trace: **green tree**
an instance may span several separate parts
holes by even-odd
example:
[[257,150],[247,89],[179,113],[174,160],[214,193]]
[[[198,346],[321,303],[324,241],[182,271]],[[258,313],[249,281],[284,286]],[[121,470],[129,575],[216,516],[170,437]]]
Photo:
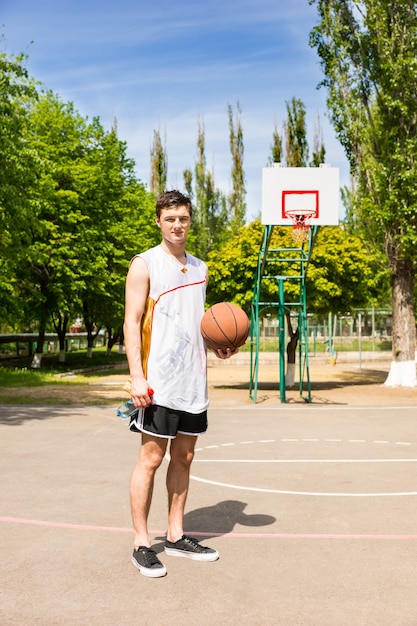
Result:
[[[319,231],[307,273],[308,312],[319,314],[331,312],[346,314],[354,308],[372,305],[386,305],[386,289],[388,281],[388,273],[382,269],[380,254],[370,255],[361,238],[350,234],[340,227],[323,226]],[[257,219],[241,229],[240,234],[228,242],[218,251],[210,253],[208,261],[210,276],[207,299],[209,306],[221,300],[234,302],[249,312],[252,299],[260,246],[263,238],[263,226]],[[290,248],[292,239],[291,228],[274,226],[270,249]],[[275,279],[265,278],[262,282],[261,301],[274,303],[277,299],[277,287]],[[288,298],[297,298],[298,286],[289,280],[285,287]],[[287,273],[287,265],[276,263],[274,269],[277,276]]]
[[127,145],[118,139],[115,126],[110,132],[104,130],[98,117],[89,122],[75,111],[72,103],[64,103],[54,93],[46,92],[30,112],[30,124],[25,139],[30,148],[36,153],[39,165],[37,171],[38,185],[37,196],[31,201],[31,213],[24,234],[24,244],[16,273],[19,287],[19,299],[31,324],[40,330],[34,366],[40,366],[43,349],[43,337],[50,324],[58,334],[60,345],[60,360],[65,360],[65,337],[70,324],[79,314],[83,317],[88,335],[88,355],[91,356],[94,337],[101,328],[106,328],[109,348],[121,337],[124,309],[124,282],[130,259],[137,252],[159,241],[157,228],[154,222],[154,202],[134,174],[134,161],[126,157]]
[[221,301],[229,301],[241,306],[249,315],[259,251],[263,235],[263,225],[257,220],[241,228],[238,234],[225,243],[220,249],[210,252],[208,256],[209,280],[207,295],[207,302],[209,306]]
[[325,162],[326,152],[323,140],[323,136],[321,126],[320,116],[321,115],[317,114],[314,129],[313,147],[311,163],[310,164],[311,167],[318,167]]
[[280,135],[278,129],[277,124],[274,125],[273,138],[270,154],[268,158],[268,166],[272,166],[275,163],[281,163],[288,167],[305,167],[309,165],[312,167],[318,167],[325,162],[325,157],[326,153],[321,126],[320,117],[318,113],[315,122],[312,155],[310,164],[308,164],[309,152],[309,148],[307,138],[306,115],[305,107],[302,102],[293,97],[291,101],[286,102],[287,117],[284,123],[285,154],[283,148],[283,139]]
[[162,142],[160,130],[154,130],[153,143],[150,154],[151,158],[151,165],[150,188],[151,192],[157,197],[166,190],[168,170],[168,159],[166,147],[166,140]]
[[0,325],[7,329],[10,325],[14,326],[25,318],[16,300],[15,293],[17,285],[15,273],[16,266],[22,244],[22,235],[28,224],[29,200],[37,184],[36,173],[36,156],[27,144],[24,137],[28,121],[28,111],[37,98],[36,84],[29,76],[25,64],[26,56],[8,56],[0,51],[0,222]]
[[80,297],[82,304],[82,314],[88,335],[88,356],[92,356],[92,350],[95,336],[100,329],[105,328],[107,333],[108,350],[121,339],[124,311],[124,283],[129,263],[134,254],[157,242],[157,229],[154,223],[154,201],[135,177],[135,162],[127,157],[127,144],[118,139],[116,129],[106,132],[97,117],[88,128],[89,141],[74,183],[84,218],[79,244],[80,264]]
[[350,313],[353,309],[371,306],[387,306],[386,296],[389,283],[389,275],[386,267],[381,262],[382,254],[376,251],[371,256],[361,236],[352,234],[337,226],[322,226],[319,231],[316,239],[307,273],[307,284],[308,312],[324,315],[330,312],[337,314]]
[[267,163],[269,167],[276,163],[281,163],[283,159],[282,137],[280,136],[277,125],[275,122],[273,134],[273,139],[271,147],[271,152]]
[[306,167],[308,163],[309,146],[308,145],[306,123],[306,113],[304,104],[299,100],[293,97],[291,101],[286,103],[287,119],[284,126],[286,151],[286,167]]
[[27,144],[37,155],[40,164],[37,169],[38,183],[37,196],[31,201],[31,213],[24,235],[24,243],[17,273],[20,289],[20,297],[26,307],[39,322],[39,334],[35,364],[39,365],[43,348],[43,339],[49,319],[58,335],[60,344],[60,358],[64,360],[65,336],[69,324],[80,308],[79,290],[80,282],[80,251],[79,242],[84,220],[84,216],[74,184],[86,150],[87,134],[85,121],[75,113],[72,104],[64,104],[52,92],[46,92],[30,112],[30,125],[26,137]]
[[355,185],[349,200],[351,209],[350,222],[364,233],[368,245],[384,252],[391,276],[393,321],[393,359],[387,385],[415,386],[416,382],[415,358],[416,332],[415,324],[414,277],[416,268],[417,222],[417,98],[417,12],[415,2],[404,0],[393,2],[386,0],[310,0],[317,8],[320,21],[311,34],[311,45],[317,49],[325,76],[323,83],[328,92],[327,101],[333,126],[349,160]]
[[193,215],[191,231],[188,247],[198,256],[203,259],[207,258],[209,250],[220,245],[229,235],[225,194],[216,188],[213,172],[209,171],[207,167],[205,148],[205,131],[204,124],[200,119],[198,123],[197,150],[194,172],[188,168],[183,174],[185,188],[193,203]]
[[235,114],[231,105],[228,106],[229,132],[230,147],[232,159],[232,190],[228,198],[228,203],[230,218],[230,225],[232,234],[235,235],[238,231],[240,227],[244,225],[246,213],[246,195],[244,165],[244,154],[243,131],[241,121],[241,110],[239,102],[237,102]]

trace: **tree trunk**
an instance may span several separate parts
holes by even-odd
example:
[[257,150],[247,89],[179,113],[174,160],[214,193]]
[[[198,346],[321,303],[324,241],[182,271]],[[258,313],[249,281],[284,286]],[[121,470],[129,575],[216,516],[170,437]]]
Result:
[[94,342],[97,337],[101,327],[96,327],[93,321],[90,320],[87,314],[87,308],[85,305],[84,310],[84,322],[87,332],[87,355],[86,353],[87,358],[92,358],[93,354]]
[[122,334],[122,329],[119,327],[113,334],[113,330],[112,327],[108,326],[106,330],[107,330],[107,345],[106,356],[111,356],[111,352],[112,348],[120,338]]
[[66,360],[66,341],[65,339],[68,327],[68,323],[69,319],[67,314],[63,314],[59,313],[58,316],[57,321],[54,321],[54,325],[56,332],[58,336],[59,344],[59,363],[64,363]]
[[36,350],[31,363],[31,369],[41,369],[41,364],[45,340],[46,324],[46,320],[42,319],[40,322],[40,327],[37,340],[37,345]]
[[88,300],[84,299],[83,302],[83,322],[87,332],[87,350],[86,357],[90,359],[93,355],[94,343],[101,329],[102,328],[96,326],[94,313],[91,309]]
[[392,313],[393,319],[392,342],[393,359],[391,365],[389,374],[384,384],[391,387],[397,386],[408,387],[417,387],[415,351],[416,347],[416,331],[414,311],[414,300],[413,296],[414,284],[413,269],[410,261],[399,261],[396,265],[392,277]]
[[291,322],[290,314],[286,312],[287,327],[288,331],[289,339],[286,350],[287,352],[287,368],[285,380],[287,388],[293,387],[295,384],[296,351],[298,343],[299,336],[299,332],[298,327],[294,332]]
[[124,342],[124,338],[123,325],[121,328],[121,331],[119,339],[118,354],[122,355],[123,354],[125,353]]

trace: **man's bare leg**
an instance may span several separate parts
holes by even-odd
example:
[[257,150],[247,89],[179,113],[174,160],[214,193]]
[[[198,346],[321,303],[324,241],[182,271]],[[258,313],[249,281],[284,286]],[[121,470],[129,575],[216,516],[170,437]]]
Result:
[[200,545],[198,541],[184,534],[183,529],[184,511],[189,488],[190,468],[194,455],[194,450],[197,437],[188,435],[177,435],[176,439],[171,442],[171,459],[167,474],[167,485],[169,505],[167,540],[165,544],[165,553],[169,555],[186,557],[200,561],[216,561],[219,557],[219,553],[214,549]]
[[150,547],[151,543],[149,535],[147,522],[152,499],[155,473],[160,466],[165,454],[168,440],[151,436],[143,433],[142,436],[142,444],[139,455],[138,460],[132,473],[130,487],[130,501],[133,526],[135,534],[134,541],[135,548],[142,546]]
[[168,524],[167,537],[168,541],[174,542],[181,538],[183,534],[183,522],[185,506],[189,487],[190,468],[194,455],[194,450],[197,439],[196,436],[179,434],[171,441],[170,452],[170,461],[167,473],[166,482],[168,494]]

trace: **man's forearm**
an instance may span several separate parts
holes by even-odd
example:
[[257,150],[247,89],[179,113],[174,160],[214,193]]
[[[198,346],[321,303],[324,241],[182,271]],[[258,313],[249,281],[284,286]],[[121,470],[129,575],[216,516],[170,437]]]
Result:
[[126,354],[128,362],[130,374],[131,378],[138,377],[144,378],[144,374],[142,365],[141,350],[141,336],[140,329],[136,328],[134,329],[130,328],[125,324],[124,334],[125,336],[125,344]]

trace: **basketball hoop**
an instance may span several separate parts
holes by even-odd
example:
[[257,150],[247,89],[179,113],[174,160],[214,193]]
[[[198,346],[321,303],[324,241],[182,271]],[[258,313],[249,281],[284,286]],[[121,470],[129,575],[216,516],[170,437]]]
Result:
[[305,209],[297,208],[295,209],[286,209],[285,214],[293,223],[293,232],[292,234],[294,242],[301,245],[309,240],[311,221],[315,216],[315,209]]

